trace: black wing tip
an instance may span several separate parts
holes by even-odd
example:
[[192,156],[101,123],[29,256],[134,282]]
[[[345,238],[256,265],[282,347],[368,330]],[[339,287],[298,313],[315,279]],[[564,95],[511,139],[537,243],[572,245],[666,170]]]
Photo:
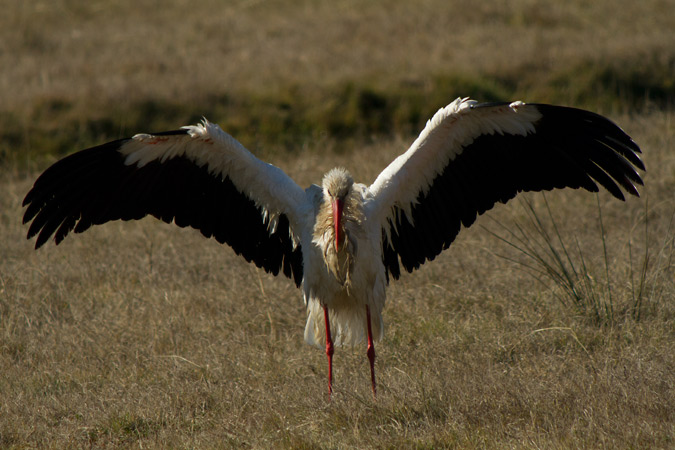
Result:
[[[618,153],[628,158],[633,165],[642,171],[646,171],[645,165],[640,156],[643,152],[637,143],[618,125],[613,121],[607,117],[595,112],[579,108],[567,106],[541,103],[526,103],[525,104],[536,108],[542,115],[542,119],[549,117],[553,117],[557,120],[573,120],[579,122],[586,122],[587,129],[597,129],[604,132],[604,137],[620,147],[619,149],[614,149]],[[485,102],[471,105],[471,109],[495,107],[501,107],[512,104],[514,102]]]
[[642,152],[638,145],[631,139],[630,141],[634,144],[634,148],[633,149],[635,153],[632,154],[632,157],[635,159],[630,161],[635,165],[635,166],[641,170],[646,172],[646,167],[643,162],[642,159],[637,153],[642,154]]
[[43,246],[50,238],[52,234],[52,233],[46,234],[43,229],[39,234],[35,244],[35,248],[36,250]]
[[624,196],[623,191],[620,190],[616,193],[612,192],[612,195],[619,200],[624,202],[626,201],[625,194]]
[[[34,218],[35,214],[29,214],[30,211],[27,210],[24,214],[22,218],[22,225],[26,225],[27,224]],[[24,208],[27,205],[23,205]]]
[[[34,189],[31,189],[26,195],[23,200],[21,206],[24,207],[28,206],[31,203],[33,195]],[[24,224],[26,223],[24,219]]]
[[[52,197],[56,185],[61,184],[76,171],[89,164],[93,161],[100,161],[103,154],[110,155],[114,152],[118,152],[121,148],[134,138],[128,137],[115,140],[77,151],[58,160],[45,169],[37,178],[32,187],[27,193],[22,201],[22,207],[26,208],[22,220],[23,225],[31,224],[27,234],[27,240],[37,237],[35,245],[36,250],[43,246],[54,236],[54,242],[56,246],[73,230],[75,223],[69,222],[67,226],[61,223],[54,227],[55,223],[53,217],[45,222],[39,218],[41,213],[54,201]],[[189,130],[185,128],[148,134],[154,136],[177,136],[189,134]],[[40,223],[36,224],[37,219]]]
[[635,168],[646,173],[646,167],[641,157],[642,151],[639,145],[618,125],[606,116],[590,111],[573,107],[544,104],[530,104],[537,108],[542,115],[542,120],[549,118],[569,123],[570,127],[578,128],[591,135],[594,140],[608,147],[613,153],[615,158],[623,160],[622,167],[617,175],[616,166],[612,174],[611,168],[598,167],[621,186],[608,186],[606,182],[599,183],[617,199],[625,201],[626,199],[621,188],[634,197],[641,197],[635,185],[644,186],[644,181]]

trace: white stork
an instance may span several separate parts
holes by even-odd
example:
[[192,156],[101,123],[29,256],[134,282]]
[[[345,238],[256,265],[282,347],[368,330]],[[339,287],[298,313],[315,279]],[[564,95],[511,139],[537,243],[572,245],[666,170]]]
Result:
[[56,245],[73,229],[77,233],[107,221],[140,219],[149,214],[168,223],[196,228],[205,236],[230,245],[236,253],[276,276],[281,272],[302,287],[308,315],[304,335],[306,343],[324,348],[328,357],[328,388],[332,393],[332,358],[334,347],[366,342],[374,395],[376,391],[374,368],[374,342],[382,338],[385,289],[390,278],[399,279],[402,265],[409,273],[450,246],[462,226],[467,227],[498,201],[505,203],[521,191],[537,191],[569,187],[598,192],[597,182],[622,201],[622,189],[638,197],[637,184],[644,184],[635,168],[644,169],[636,143],[609,119],[587,111],[565,107],[520,102],[480,104],[468,99],[457,99],[435,114],[409,149],[385,168],[370,186],[354,182],[346,168],[331,169],[323,178],[321,186],[313,185],[303,190],[280,169],[258,159],[232,137],[210,122],[156,134],[139,134],[78,152],[53,164],[39,177],[24,199],[24,223],[31,222],[27,238],[37,236],[36,249],[54,235]]

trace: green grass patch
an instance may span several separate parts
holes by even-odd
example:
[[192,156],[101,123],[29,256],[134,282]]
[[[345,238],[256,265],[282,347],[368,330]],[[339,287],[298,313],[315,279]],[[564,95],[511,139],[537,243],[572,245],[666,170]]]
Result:
[[215,122],[249,148],[266,152],[292,152],[312,141],[328,139],[338,142],[337,148],[346,149],[375,139],[416,135],[435,111],[459,96],[468,96],[481,101],[506,101],[515,99],[571,105],[603,112],[640,111],[647,107],[665,107],[675,100],[675,75],[671,68],[673,61],[662,62],[655,57],[643,64],[597,63],[583,61],[563,71],[549,73],[521,68],[492,76],[466,73],[449,73],[430,76],[427,80],[407,81],[391,79],[373,80],[369,79],[345,81],[333,85],[309,87],[293,84],[280,88],[252,92],[216,93],[187,101],[171,98],[145,98],[132,102],[116,103],[109,99],[90,99],[84,103],[60,97],[38,98],[25,113],[2,112],[0,118],[0,164],[10,162],[15,166],[44,165],[42,161],[104,142],[143,132],[163,131],[198,122],[203,116]]
[[380,85],[373,82],[348,82],[324,88],[305,88],[294,85],[268,92],[249,92],[236,95],[218,94],[186,104],[168,98],[146,99],[128,104],[111,105],[104,110],[93,100],[88,105],[81,105],[64,98],[52,98],[36,100],[29,117],[21,119],[18,115],[7,113],[0,115],[2,144],[0,151],[0,162],[12,161],[21,165],[50,156],[61,156],[79,149],[142,132],[163,131],[198,122],[203,116],[218,124],[249,148],[274,152],[298,149],[307,141],[327,138],[350,144],[386,136],[407,135],[419,132],[437,109],[446,105],[460,94],[487,101],[506,99],[509,93],[492,80],[475,79],[467,76],[442,76],[424,84],[406,83]]

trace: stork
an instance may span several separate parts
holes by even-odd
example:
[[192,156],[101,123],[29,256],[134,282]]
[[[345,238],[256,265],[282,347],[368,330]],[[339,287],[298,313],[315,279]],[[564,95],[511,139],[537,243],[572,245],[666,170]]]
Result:
[[165,222],[197,229],[206,237],[231,246],[235,252],[273,275],[284,274],[301,287],[308,315],[303,339],[309,344],[325,349],[328,360],[328,397],[333,391],[332,362],[334,347],[366,343],[374,396],[376,392],[374,343],[382,338],[386,286],[404,270],[412,272],[450,246],[462,227],[470,227],[478,215],[524,191],[538,191],[569,187],[598,192],[598,183],[620,200],[624,200],[623,190],[635,196],[643,182],[636,169],[644,170],[638,145],[616,125],[603,116],[575,108],[519,102],[482,104],[460,97],[434,114],[412,145],[385,168],[370,186],[355,182],[346,168],[334,168],[324,175],[321,186],[312,185],[304,190],[280,169],[258,159],[231,136],[206,119],[200,124],[157,134],[139,134],[74,153],[53,164],[40,175],[24,199],[24,223],[30,222],[27,239],[37,236],[36,250],[52,236],[58,245],[71,230],[78,234],[93,226],[116,220],[138,220],[149,214]]

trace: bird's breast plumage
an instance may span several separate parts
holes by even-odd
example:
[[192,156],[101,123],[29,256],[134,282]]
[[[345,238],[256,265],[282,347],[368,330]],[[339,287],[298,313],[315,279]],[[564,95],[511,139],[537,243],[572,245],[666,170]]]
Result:
[[357,189],[352,189],[344,200],[344,208],[342,214],[341,227],[338,231],[342,237],[339,247],[335,247],[336,234],[334,226],[334,213],[329,199],[325,197],[319,208],[314,227],[312,241],[313,245],[317,246],[320,251],[325,266],[339,284],[349,288],[355,259],[357,257],[359,241],[364,239],[364,232],[365,220],[362,193]]

